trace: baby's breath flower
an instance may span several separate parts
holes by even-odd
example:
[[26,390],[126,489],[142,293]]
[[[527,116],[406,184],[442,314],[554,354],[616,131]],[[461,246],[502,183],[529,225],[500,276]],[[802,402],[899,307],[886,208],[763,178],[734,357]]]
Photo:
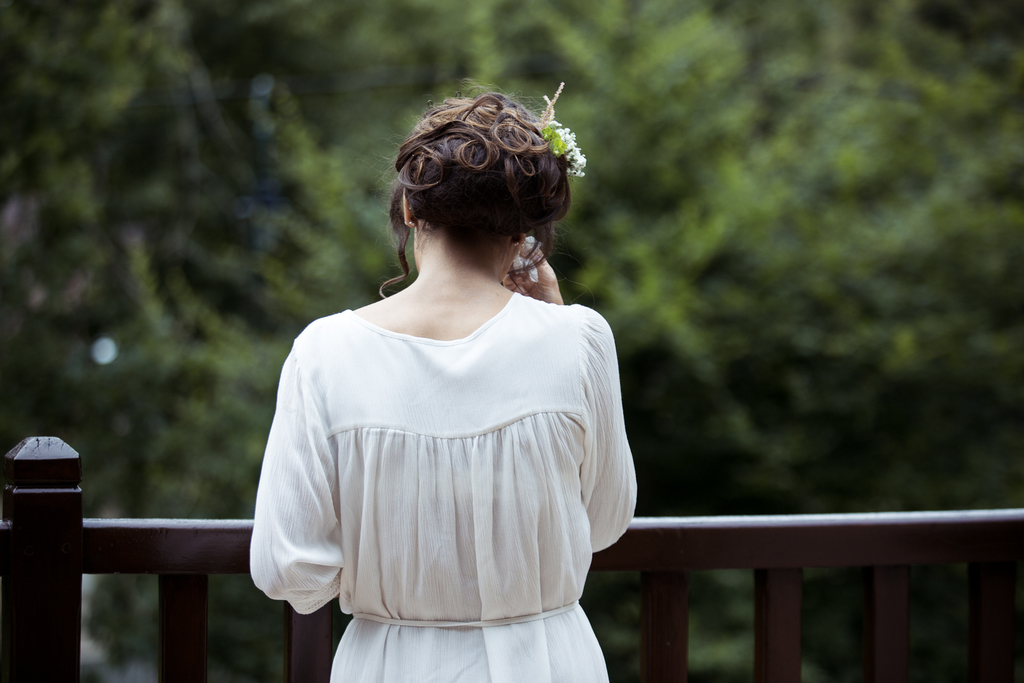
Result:
[[576,136],[570,129],[563,126],[554,119],[554,105],[565,86],[563,81],[552,99],[544,96],[547,106],[540,120],[541,132],[544,140],[548,142],[552,153],[557,157],[565,155],[567,163],[567,173],[572,176],[582,177],[586,174],[582,171],[586,165],[586,159],[576,144]]
[[567,162],[567,171],[569,175],[579,177],[586,175],[583,170],[586,165],[586,159],[576,143],[576,135],[568,128],[564,127],[556,121],[551,121],[549,125],[542,130],[543,138],[548,141],[552,152],[556,157],[565,155]]

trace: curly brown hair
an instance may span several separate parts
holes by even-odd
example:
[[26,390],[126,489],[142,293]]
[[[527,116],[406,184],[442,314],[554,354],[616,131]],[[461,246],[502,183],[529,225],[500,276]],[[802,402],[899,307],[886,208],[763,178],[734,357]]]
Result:
[[412,212],[426,230],[476,231],[497,240],[522,233],[533,234],[543,254],[550,254],[554,238],[554,223],[567,215],[571,201],[565,156],[555,157],[541,134],[538,117],[510,97],[492,91],[471,98],[455,97],[427,110],[398,150],[395,166],[398,175],[391,188],[390,219],[402,275],[387,281],[381,288],[405,280],[410,271],[405,252],[410,230],[404,220],[402,201],[404,196]]

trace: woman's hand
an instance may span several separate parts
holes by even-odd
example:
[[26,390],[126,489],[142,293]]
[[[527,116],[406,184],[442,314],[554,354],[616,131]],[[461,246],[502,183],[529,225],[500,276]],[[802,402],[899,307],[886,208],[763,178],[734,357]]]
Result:
[[548,262],[544,259],[537,266],[536,271],[539,279],[535,283],[527,272],[506,275],[502,284],[509,290],[546,302],[562,305],[563,301],[556,276]]

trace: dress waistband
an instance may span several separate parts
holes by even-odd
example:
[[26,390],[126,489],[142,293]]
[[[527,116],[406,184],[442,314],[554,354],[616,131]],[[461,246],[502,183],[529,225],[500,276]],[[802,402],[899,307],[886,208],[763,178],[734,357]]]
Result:
[[554,609],[538,613],[509,618],[466,622],[452,621],[436,621],[397,619],[389,618],[367,613],[353,613],[353,618],[364,619],[391,625],[440,628],[467,627],[473,627],[482,628],[529,622],[546,619],[550,617],[570,611],[578,606],[578,600],[573,603]]

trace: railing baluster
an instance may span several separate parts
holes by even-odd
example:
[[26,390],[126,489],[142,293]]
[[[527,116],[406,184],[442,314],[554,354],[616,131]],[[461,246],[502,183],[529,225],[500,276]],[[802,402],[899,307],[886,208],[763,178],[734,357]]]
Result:
[[208,575],[160,575],[159,580],[159,661],[160,683],[204,683],[207,679],[207,633]]
[[864,568],[863,662],[865,683],[906,683],[909,679],[909,586],[910,568],[906,566],[874,566]]
[[284,607],[285,641],[285,683],[329,683],[332,663],[332,604],[328,603],[317,611],[307,615],[300,615],[285,601]]
[[969,565],[970,605],[969,634],[969,683],[1012,683],[1014,675],[1014,630],[1016,562],[994,562],[990,563],[973,563]]
[[688,601],[689,581],[688,572],[641,572],[641,682],[646,683],[685,683],[687,679],[688,635]]
[[755,646],[754,683],[799,683],[801,676],[801,617],[802,595],[802,569],[798,568],[755,569]]

